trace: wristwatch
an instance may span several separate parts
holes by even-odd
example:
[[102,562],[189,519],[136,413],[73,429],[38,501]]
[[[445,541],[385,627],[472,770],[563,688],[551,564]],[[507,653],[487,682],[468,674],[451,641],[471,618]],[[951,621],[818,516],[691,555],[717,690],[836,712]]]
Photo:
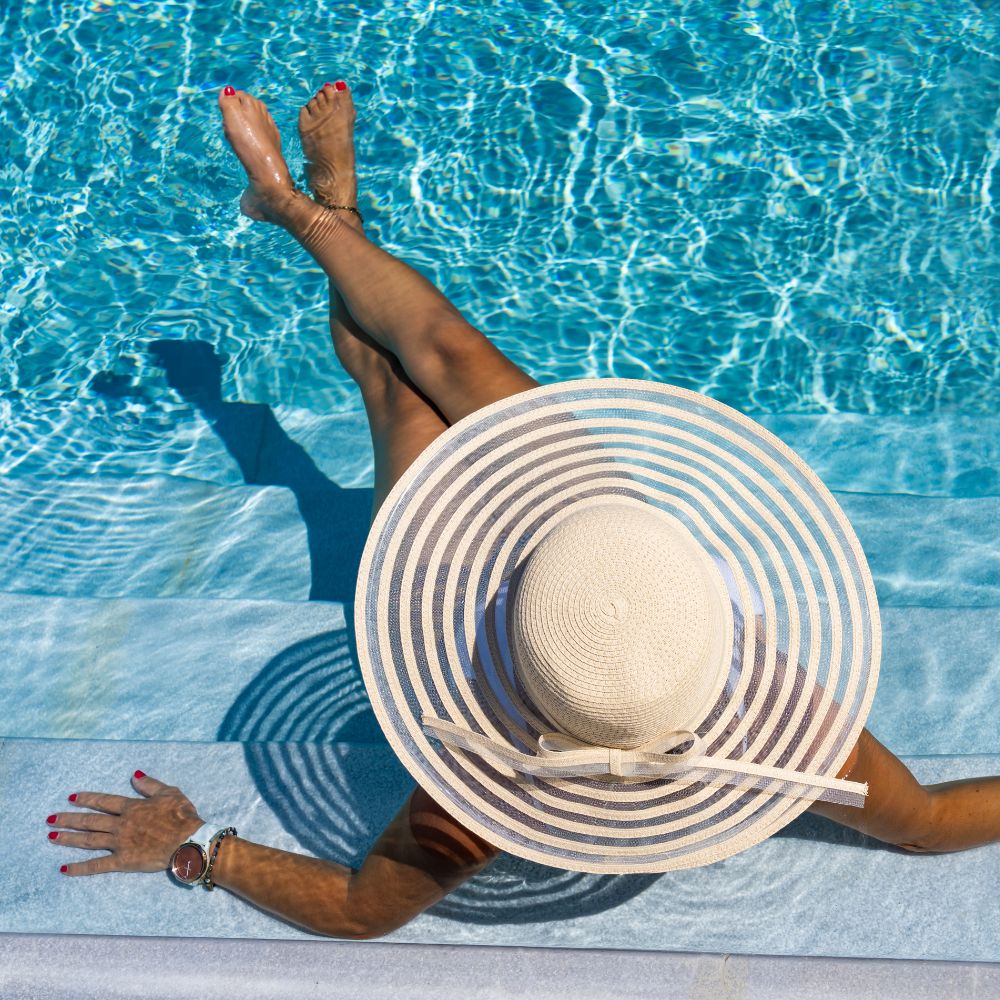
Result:
[[230,835],[235,836],[238,832],[231,826],[213,833],[214,825],[205,823],[173,852],[170,864],[171,873],[180,883],[192,887],[203,883],[209,891],[215,887],[211,879],[212,871],[221,840]]

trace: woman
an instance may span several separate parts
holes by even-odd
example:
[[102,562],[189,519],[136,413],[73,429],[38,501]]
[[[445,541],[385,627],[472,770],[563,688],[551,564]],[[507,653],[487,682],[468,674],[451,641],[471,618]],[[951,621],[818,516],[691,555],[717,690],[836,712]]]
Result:
[[[279,133],[263,102],[228,86],[219,98],[225,134],[249,176],[240,209],[251,218],[282,226],[312,255],[330,279],[330,334],[339,360],[361,388],[375,450],[375,512],[413,461],[450,425],[473,412],[538,385],[482,336],[426,279],[367,240],[357,208],[353,141],[354,107],[348,86],[327,84],[300,112],[299,124],[313,199],[295,189],[281,152]],[[269,848],[232,835],[210,837],[194,805],[177,789],[136,771],[133,780],[139,799],[84,791],[69,797],[82,811],[63,812],[48,818],[61,845],[107,854],[62,866],[71,877],[117,871],[160,871],[169,867],[180,844],[192,836],[201,847],[174,861],[174,874],[195,882],[211,861],[210,881],[307,930],[340,938],[373,939],[401,926],[489,864],[499,850],[450,814],[418,785],[357,872],[334,863]],[[878,839],[914,852],[960,851],[1000,839],[1000,778],[986,778],[921,787],[903,764],[865,729],[835,776],[869,786],[863,808],[819,800],[810,810]]]

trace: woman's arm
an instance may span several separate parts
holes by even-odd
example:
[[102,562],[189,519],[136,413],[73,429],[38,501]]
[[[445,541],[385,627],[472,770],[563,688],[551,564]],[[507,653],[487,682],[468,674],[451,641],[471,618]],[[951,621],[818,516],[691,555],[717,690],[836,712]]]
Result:
[[813,803],[810,810],[877,839],[916,853],[939,853],[960,851],[1000,841],[1000,777],[982,777],[925,786],[920,785],[907,767],[865,728],[838,777],[869,783],[869,792],[863,809],[823,802]]
[[[336,937],[360,939],[382,936],[403,925],[489,864],[499,851],[456,822],[418,787],[377,841],[358,872],[336,863],[266,847],[235,836],[222,839],[212,875],[213,881],[272,914],[313,932]],[[92,812],[65,812],[49,818],[51,826],[59,828],[57,844],[110,853],[62,867],[71,876],[118,871],[166,871],[174,850],[203,824],[194,806],[178,789],[144,775],[132,779],[143,799],[81,791],[72,801]]]
[[[863,731],[837,776],[868,784],[869,790],[864,806],[859,808],[820,801],[814,803],[808,810],[879,840],[916,853],[939,853],[960,851],[1000,841],[1000,776],[989,776],[922,786],[904,764],[867,730]],[[778,671],[772,686],[777,690],[787,667],[787,656],[780,649],[776,656]],[[821,725],[816,738],[817,744],[823,739],[834,714],[835,706]],[[757,642],[764,643],[764,620],[756,616]],[[797,663],[796,688],[805,683],[807,672]],[[816,683],[813,701],[817,709],[824,689]]]
[[402,926],[487,866],[499,852],[455,821],[418,786],[377,841],[358,872],[336,864],[259,845],[235,837],[222,840],[212,881],[270,912],[307,929],[330,936],[363,939],[380,937]]

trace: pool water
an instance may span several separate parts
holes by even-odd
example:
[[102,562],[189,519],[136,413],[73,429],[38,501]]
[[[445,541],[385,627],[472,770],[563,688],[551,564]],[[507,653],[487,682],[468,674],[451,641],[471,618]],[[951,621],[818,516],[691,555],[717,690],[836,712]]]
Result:
[[265,98],[281,130],[294,174],[301,170],[296,111],[326,79],[345,77],[357,94],[360,203],[375,238],[435,279],[467,315],[540,380],[610,375],[671,380],[745,409],[772,412],[918,413],[950,408],[992,413],[1000,384],[993,236],[1000,150],[995,124],[1000,21],[972,0],[907,3],[613,3],[481,2],[459,5],[306,2],[279,9],[264,3],[22,2],[5,3],[0,48],[0,121],[6,151],[0,177],[0,384],[5,398],[86,399],[96,405],[157,410],[171,396],[147,346],[157,338],[202,339],[221,357],[225,398],[296,405],[323,412],[358,406],[348,381],[326,355],[323,281],[312,263],[284,234],[239,216],[240,170],[221,134],[215,94],[229,83]]
[[[1000,771],[995,715],[1000,702],[1000,417],[995,228],[1000,21],[984,2],[613,3],[434,3],[10,2],[0,8],[0,627],[9,665],[0,674],[0,856],[19,857],[71,789],[114,785],[135,766],[181,783],[193,799],[264,842],[356,864],[409,788],[370,711],[354,657],[350,605],[371,502],[371,457],[360,397],[329,349],[325,278],[286,234],[239,215],[240,167],[221,136],[216,93],[230,83],[267,100],[296,176],[303,164],[294,126],[298,109],[325,80],[348,79],[357,98],[360,205],[373,238],[429,275],[506,353],[542,381],[603,375],[657,379],[700,391],[754,415],[797,450],[833,490],[859,535],[875,575],[885,634],[882,675],[870,727],[927,782]],[[702,870],[633,880],[583,877],[506,859],[401,932],[400,941],[1000,960],[994,928],[996,849],[922,860],[876,850],[864,838],[803,820],[753,851]],[[148,876],[69,881],[55,874],[63,855],[39,850],[29,873],[0,862],[0,932],[303,936],[219,892],[209,906]],[[667,935],[659,918],[668,906],[678,919]],[[870,922],[890,902],[894,920]]]

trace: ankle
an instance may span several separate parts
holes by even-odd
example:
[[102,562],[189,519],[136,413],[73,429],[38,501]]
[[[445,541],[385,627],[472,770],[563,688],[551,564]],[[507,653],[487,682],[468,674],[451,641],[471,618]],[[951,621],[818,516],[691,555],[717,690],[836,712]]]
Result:
[[291,188],[272,209],[277,223],[287,230],[294,236],[298,237],[312,226],[319,215],[323,214],[324,210],[301,191],[296,188]]

